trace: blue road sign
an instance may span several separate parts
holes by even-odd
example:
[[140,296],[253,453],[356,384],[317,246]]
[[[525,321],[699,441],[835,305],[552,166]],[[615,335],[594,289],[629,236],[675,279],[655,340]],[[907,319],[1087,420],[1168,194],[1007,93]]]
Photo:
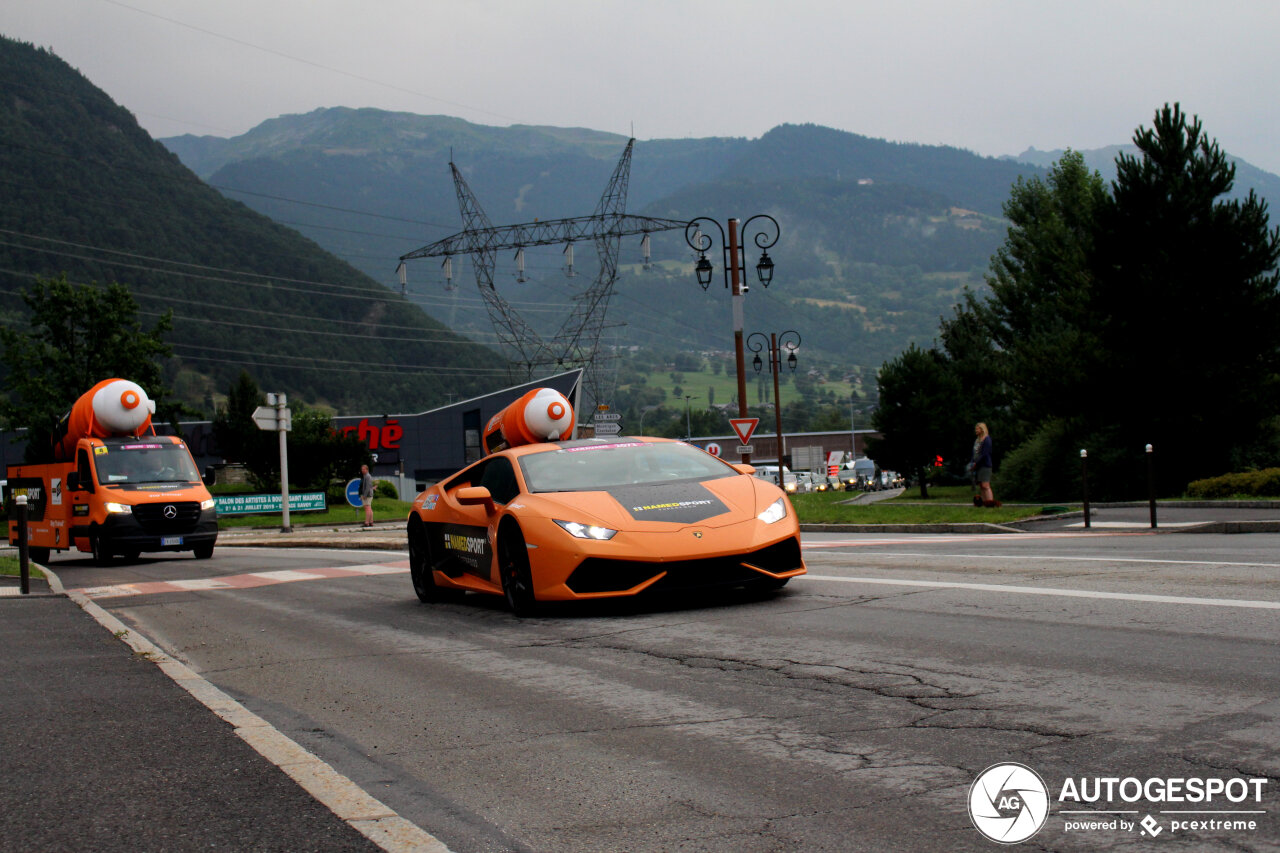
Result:
[[363,502],[360,496],[360,488],[361,482],[360,478],[355,478],[346,483],[345,494],[346,500],[352,507],[357,508],[363,507]]

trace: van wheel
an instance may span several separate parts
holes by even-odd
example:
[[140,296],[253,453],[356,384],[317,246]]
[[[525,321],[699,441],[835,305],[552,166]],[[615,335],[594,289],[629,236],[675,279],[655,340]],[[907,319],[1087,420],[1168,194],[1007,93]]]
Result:
[[197,546],[193,549],[195,558],[202,560],[210,559],[212,557],[214,550],[214,545],[212,544],[203,545]]
[[95,564],[99,566],[104,566],[109,565],[112,559],[112,552],[108,545],[104,542],[101,536],[96,534],[91,536],[91,541],[92,557]]
[[140,558],[141,553],[141,549],[129,549],[121,553],[121,555],[125,561],[130,563],[135,562]]
[[28,547],[28,557],[30,561],[43,565],[47,565],[50,554],[50,549],[46,547]]

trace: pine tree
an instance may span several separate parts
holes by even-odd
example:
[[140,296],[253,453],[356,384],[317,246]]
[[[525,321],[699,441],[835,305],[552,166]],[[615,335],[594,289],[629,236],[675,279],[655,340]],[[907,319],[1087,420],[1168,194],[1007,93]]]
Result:
[[1243,202],[1222,200],[1234,183],[1235,167],[1217,145],[1206,136],[1198,119],[1189,119],[1176,104],[1159,110],[1150,129],[1140,128],[1134,138],[1141,156],[1120,155],[1113,191],[1100,216],[1096,285],[1088,308],[1091,315],[1102,318],[1099,338],[1108,362],[1093,376],[1093,386],[1108,408],[1094,412],[1091,425],[1132,468],[1142,464],[1142,446],[1151,442],[1162,455],[1163,491],[1179,491],[1189,479],[1220,474],[1249,462],[1264,437],[1268,420],[1280,412],[1277,377],[1280,372],[1280,297],[1277,293],[1280,230],[1270,228],[1266,204],[1251,193]]

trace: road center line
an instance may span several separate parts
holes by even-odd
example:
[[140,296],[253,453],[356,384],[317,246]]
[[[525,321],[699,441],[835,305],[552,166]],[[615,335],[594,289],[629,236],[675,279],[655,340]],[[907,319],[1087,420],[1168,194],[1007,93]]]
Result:
[[1245,600],[1199,598],[1067,589],[955,582],[832,576],[810,574],[799,579],[831,582],[967,590],[1019,594],[1118,600],[1156,603],[1227,607],[1250,609],[1280,610],[1280,602]]

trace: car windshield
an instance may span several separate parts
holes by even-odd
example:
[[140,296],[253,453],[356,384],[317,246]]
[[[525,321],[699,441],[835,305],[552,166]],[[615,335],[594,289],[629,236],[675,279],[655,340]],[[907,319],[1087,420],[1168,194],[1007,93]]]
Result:
[[740,475],[735,469],[700,449],[680,443],[624,442],[611,444],[568,447],[520,457],[520,464],[528,490],[533,492],[592,491],[621,486],[671,482],[681,480],[706,480]]
[[140,442],[136,444],[114,445],[98,448],[94,458],[98,480],[102,485],[113,485],[160,482],[199,482],[200,477],[187,449],[180,445],[156,442]]

